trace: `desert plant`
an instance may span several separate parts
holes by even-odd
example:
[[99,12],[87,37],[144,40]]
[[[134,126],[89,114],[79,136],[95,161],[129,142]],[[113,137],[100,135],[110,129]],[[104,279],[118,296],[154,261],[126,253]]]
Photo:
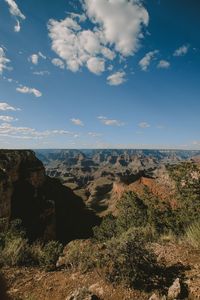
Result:
[[98,245],[94,243],[90,240],[76,240],[71,242],[65,247],[63,257],[61,258],[62,262],[62,265],[69,269],[77,269],[83,273],[88,271],[94,268],[97,264],[97,262],[96,255],[99,249],[98,250]]
[[38,247],[38,259],[39,265],[41,265],[46,271],[50,271],[55,270],[56,266],[56,263],[61,253],[62,253],[63,247],[59,242],[55,241],[51,241],[44,245],[44,246],[41,250],[39,246]]
[[104,217],[100,225],[101,226],[95,226],[93,229],[94,235],[94,239],[99,242],[104,242],[108,240],[117,235],[117,231],[116,218],[112,215],[108,215]]
[[99,257],[100,263],[100,267],[104,269],[106,279],[112,282],[121,282],[127,286],[133,286],[140,287],[144,285],[148,282],[150,275],[155,265],[156,261],[154,256],[145,246],[145,240],[143,234],[139,228],[133,228],[124,233],[118,238],[114,238],[107,242],[105,250],[100,253]]
[[148,220],[147,219],[147,207],[142,200],[138,198],[136,194],[132,192],[127,192],[129,193],[125,193],[119,202],[118,207],[117,205],[118,211],[118,215],[116,223],[117,225],[117,231],[121,233],[126,232],[129,228],[133,227],[137,227],[146,226]]
[[190,225],[186,231],[186,237],[188,241],[192,246],[196,248],[200,248],[200,220],[197,221]]

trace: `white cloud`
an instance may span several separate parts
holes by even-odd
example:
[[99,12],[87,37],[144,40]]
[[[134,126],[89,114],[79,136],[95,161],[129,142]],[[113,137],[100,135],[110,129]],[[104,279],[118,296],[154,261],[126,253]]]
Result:
[[20,23],[17,19],[17,22],[15,26],[14,27],[14,31],[16,32],[20,32],[21,28]]
[[42,59],[46,60],[47,57],[41,52],[39,50],[38,54]]
[[5,102],[0,102],[0,111],[9,111],[7,110],[15,111],[22,110],[20,108],[16,108],[12,106]]
[[75,137],[75,134],[69,131],[63,130],[53,130],[37,131],[36,129],[27,127],[20,127],[12,126],[12,125],[8,123],[4,123],[0,125],[0,136],[7,136],[15,138],[29,139],[33,139],[34,138],[39,139],[46,138],[50,136],[63,135],[68,135],[72,137]]
[[158,52],[158,50],[153,50],[155,51],[151,51],[146,54],[139,62],[139,65],[143,71],[146,71],[148,68],[151,62],[155,56]]
[[114,119],[110,119],[106,117],[102,116],[98,116],[98,118],[104,125],[109,126],[124,126],[125,124],[124,122]]
[[37,89],[24,86],[19,86],[21,87],[16,88],[17,91],[24,94],[32,94],[36,97],[41,97],[42,95],[42,93],[38,90]]
[[38,54],[33,54],[30,56],[30,60],[33,64],[37,65],[38,63],[39,58]]
[[18,7],[15,1],[13,0],[5,0],[9,6],[9,10],[12,15],[16,17],[18,17],[24,20],[25,19],[27,18],[22,14],[22,13]]
[[80,119],[72,118],[71,121],[74,125],[79,126],[84,126],[84,124]]
[[125,77],[126,73],[123,71],[119,72],[118,72],[111,74],[113,75],[108,76],[107,79],[109,85],[116,86],[121,84],[125,82],[126,81]]
[[164,60],[160,60],[157,66],[158,68],[162,68],[166,69],[170,67],[170,63],[168,61]]
[[100,75],[101,73],[105,71],[105,60],[100,58],[95,57],[91,57],[87,62],[87,66],[88,68],[91,72],[97,74],[95,75]]
[[93,132],[88,132],[88,135],[95,138],[96,137],[100,137],[103,135],[101,133]]
[[33,74],[35,75],[42,76],[46,75],[50,75],[50,72],[45,70],[46,71],[34,71]]
[[0,48],[0,74],[2,74],[4,70],[8,69],[7,70],[11,69],[7,66],[7,65],[10,61],[11,60],[6,57],[4,49],[1,47]]
[[137,125],[141,128],[149,128],[150,126],[151,125],[146,122],[141,122]]
[[182,46],[175,50],[175,51],[173,55],[179,57],[177,56],[182,56],[186,55],[189,49],[189,45],[184,45]]
[[15,117],[10,116],[0,115],[0,121],[6,122],[10,122],[18,120],[14,118]]
[[37,65],[39,61],[40,56],[42,59],[46,59],[46,55],[45,57],[41,52],[36,53],[38,54],[32,54],[29,58],[29,59],[33,64]]
[[[52,41],[52,48],[62,60],[64,60],[68,69],[74,72],[78,71],[85,66],[92,72],[98,75],[106,70],[106,62],[112,60],[117,57],[117,54],[126,57],[134,54],[138,49],[140,40],[142,37],[142,31],[143,27],[148,25],[149,18],[148,13],[140,0],[135,1],[121,0],[110,1],[106,0],[83,0],[83,7],[85,11],[85,15],[79,15],[71,13],[68,17],[63,20],[58,21],[53,19],[49,20],[48,25],[49,35]],[[92,24],[93,28],[87,29],[82,23],[89,20]]]
[[66,68],[65,67],[65,64],[64,63],[61,59],[57,58],[53,58],[55,59],[52,59],[52,64],[53,64],[58,67],[62,69]]
[[109,44],[114,45],[115,50],[120,53],[124,56],[128,56],[133,54],[138,48],[139,39],[142,25],[148,25],[149,19],[148,13],[142,5],[142,1],[137,1],[117,0],[113,1],[101,0],[85,0],[86,14],[89,16],[90,20],[98,26],[105,40]]

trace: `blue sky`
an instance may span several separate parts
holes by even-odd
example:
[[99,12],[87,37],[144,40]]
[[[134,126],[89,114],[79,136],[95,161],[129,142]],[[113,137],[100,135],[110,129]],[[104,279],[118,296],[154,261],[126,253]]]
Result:
[[163,148],[200,149],[200,33],[200,4],[199,0],[159,0],[138,1],[118,0],[61,0],[57,1],[41,0],[0,0],[0,148]]

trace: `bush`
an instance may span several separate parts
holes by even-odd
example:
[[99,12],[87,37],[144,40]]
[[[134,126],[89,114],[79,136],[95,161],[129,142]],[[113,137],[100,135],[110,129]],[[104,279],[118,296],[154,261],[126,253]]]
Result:
[[193,247],[198,248],[200,249],[200,220],[199,220],[195,222],[191,225],[190,225],[186,231],[186,237],[189,242]]
[[90,240],[77,240],[70,242],[65,248],[63,254],[58,262],[59,266],[60,266],[71,269],[77,269],[82,272],[86,272],[89,270],[93,269],[97,264],[97,260],[96,255],[99,250],[97,244],[95,244]]
[[16,220],[12,221],[8,226],[8,224],[5,219],[1,219],[0,224],[1,229],[0,238],[0,252],[1,258],[0,258],[2,266],[3,265],[7,265],[11,266],[20,265],[26,265],[30,264],[30,250],[29,246],[28,241],[25,237],[25,233],[23,229],[22,230],[21,222],[20,220]]
[[117,283],[121,282],[127,286],[132,287],[141,287],[148,283],[151,274],[156,262],[154,255],[146,249],[145,244],[145,239],[140,229],[138,228],[132,228],[127,232],[123,234],[118,238],[112,238],[106,245],[106,249],[101,253],[99,258],[100,262],[100,266],[104,269],[105,275],[108,280],[112,282]]
[[46,271],[51,271],[55,270],[58,259],[63,250],[63,247],[59,242],[55,241],[51,241],[45,245],[44,246],[41,250],[39,246],[38,248],[38,252],[36,252],[40,255],[38,257],[39,265],[40,265],[45,268]]
[[130,228],[133,227],[137,227],[146,226],[148,221],[147,216],[147,207],[143,202],[142,200],[138,198],[136,194],[132,192],[129,192],[124,194],[117,207],[118,209],[117,226],[117,230],[120,234],[126,231]]
[[100,242],[104,242],[108,240],[117,235],[117,231],[116,218],[112,215],[106,215],[108,216],[104,217],[102,221],[100,226],[96,226],[93,228],[94,238],[96,241]]
[[26,265],[30,264],[30,249],[27,240],[22,238],[23,237],[17,237],[10,239],[6,239],[5,246],[3,250],[2,249],[1,257],[2,263],[9,266],[17,266]]

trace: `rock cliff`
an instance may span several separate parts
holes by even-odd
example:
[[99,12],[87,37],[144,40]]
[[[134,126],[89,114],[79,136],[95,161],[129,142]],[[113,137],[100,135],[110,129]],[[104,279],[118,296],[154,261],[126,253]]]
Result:
[[59,180],[50,178],[46,176],[44,167],[40,160],[37,159],[33,151],[21,150],[0,150],[0,218],[7,218],[9,220],[18,218],[22,220],[22,223],[26,230],[31,241],[40,238],[46,240],[57,239],[64,243],[77,238],[88,238],[92,233],[91,227],[98,223],[98,219],[92,211],[87,209],[81,198],[74,194],[72,190],[62,185]]

